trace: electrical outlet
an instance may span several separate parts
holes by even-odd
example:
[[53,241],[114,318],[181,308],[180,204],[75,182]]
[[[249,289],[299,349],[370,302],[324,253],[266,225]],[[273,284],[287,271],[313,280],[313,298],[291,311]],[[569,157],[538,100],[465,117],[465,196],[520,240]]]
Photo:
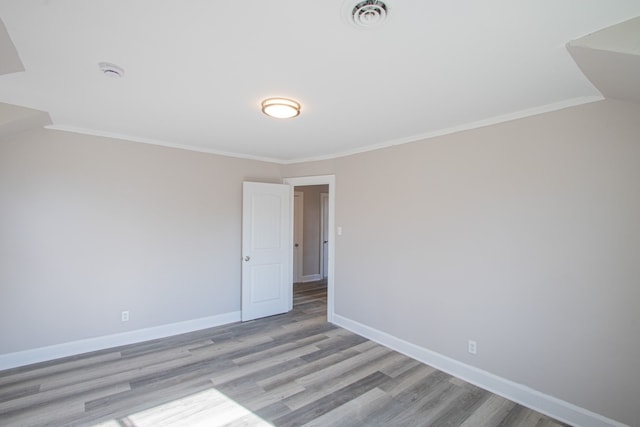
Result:
[[470,340],[468,342],[468,352],[471,354],[477,354],[477,345],[476,341]]
[[129,311],[122,311],[121,316],[121,321],[124,322],[130,321],[129,320]]

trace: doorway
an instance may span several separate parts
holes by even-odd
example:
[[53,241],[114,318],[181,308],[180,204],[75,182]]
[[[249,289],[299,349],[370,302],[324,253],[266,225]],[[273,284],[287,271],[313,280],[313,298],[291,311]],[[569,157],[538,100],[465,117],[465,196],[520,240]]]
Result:
[[316,283],[324,279],[322,268],[322,259],[323,241],[328,241],[328,237],[323,240],[322,231],[322,194],[328,190],[326,183],[325,185],[299,186],[294,187],[294,239],[293,243],[294,259],[294,284],[301,283]]
[[[298,187],[324,186],[321,192],[326,194],[325,206],[326,210],[325,227],[325,236],[321,235],[320,225],[322,197],[318,191],[318,207],[317,211],[318,227],[315,242],[315,256],[306,258],[303,247],[301,256],[303,266],[302,281],[322,280],[326,276],[327,284],[327,320],[332,323],[334,310],[334,268],[335,232],[335,175],[326,175],[322,176],[284,178],[284,182],[297,190],[305,190]],[[308,265],[317,263],[317,271],[309,273],[309,270],[304,270],[305,257]],[[294,266],[294,251],[292,250],[291,257],[291,265]],[[292,240],[295,233],[295,221],[292,225]],[[291,189],[292,198],[295,192]],[[292,242],[293,249],[296,242]],[[303,237],[302,241],[308,240]],[[294,204],[292,199],[292,210]],[[304,199],[308,199],[305,195]]]

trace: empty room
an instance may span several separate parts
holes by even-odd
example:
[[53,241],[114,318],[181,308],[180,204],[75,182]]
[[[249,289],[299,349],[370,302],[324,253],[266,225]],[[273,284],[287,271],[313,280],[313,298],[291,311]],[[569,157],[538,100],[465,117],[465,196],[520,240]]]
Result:
[[321,1],[115,0],[0,0],[0,426],[529,426],[640,427],[640,3],[636,0],[497,1],[337,0]]

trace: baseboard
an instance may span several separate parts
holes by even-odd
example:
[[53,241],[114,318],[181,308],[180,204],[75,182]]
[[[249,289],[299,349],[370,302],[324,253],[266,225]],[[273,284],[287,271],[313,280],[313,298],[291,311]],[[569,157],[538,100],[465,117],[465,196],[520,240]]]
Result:
[[626,425],[570,403],[490,373],[395,337],[391,335],[334,313],[332,322],[337,325],[431,366],[449,374],[532,409],[574,426],[589,427],[630,427]]
[[28,350],[0,355],[0,371],[7,369],[37,363],[99,350],[156,339],[223,325],[241,320],[241,315],[238,311],[228,313],[148,328],[70,342]]
[[310,282],[314,281],[318,281],[322,279],[322,276],[319,274],[314,274],[310,275],[307,275],[302,277],[302,283]]

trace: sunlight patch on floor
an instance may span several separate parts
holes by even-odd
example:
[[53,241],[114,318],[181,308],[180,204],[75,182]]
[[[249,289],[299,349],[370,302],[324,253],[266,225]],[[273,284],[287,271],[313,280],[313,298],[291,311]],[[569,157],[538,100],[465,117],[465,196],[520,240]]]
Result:
[[115,420],[111,420],[92,426],[96,427],[122,427],[122,425],[140,427],[178,426],[201,427],[224,426],[231,423],[251,427],[274,427],[272,425],[222,393],[215,389],[210,389],[179,399]]

